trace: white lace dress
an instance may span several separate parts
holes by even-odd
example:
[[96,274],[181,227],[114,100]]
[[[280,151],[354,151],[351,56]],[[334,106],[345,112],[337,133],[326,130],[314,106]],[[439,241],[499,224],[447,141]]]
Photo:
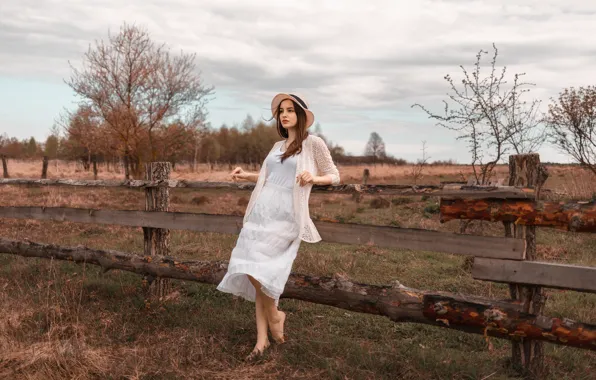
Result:
[[266,159],[266,179],[263,187],[250,214],[244,224],[231,255],[227,272],[217,288],[220,291],[233,294],[254,302],[256,294],[255,289],[248,279],[247,274],[259,281],[265,294],[278,302],[288,278],[301,241],[299,234],[299,226],[294,215],[293,196],[293,190],[296,180],[297,155],[287,158],[282,164],[280,158],[282,154],[282,144],[277,148],[270,152]]

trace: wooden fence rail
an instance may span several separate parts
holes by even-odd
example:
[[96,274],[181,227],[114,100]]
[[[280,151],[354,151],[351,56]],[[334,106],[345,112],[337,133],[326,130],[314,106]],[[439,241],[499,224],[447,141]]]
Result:
[[[324,241],[348,244],[371,244],[379,247],[396,248],[441,252],[472,256],[521,260],[524,254],[525,242],[520,239],[457,234],[419,229],[408,229],[386,226],[334,223],[317,221],[315,224]],[[174,212],[161,212],[122,210],[99,210],[71,208],[23,207],[0,207],[0,217],[6,218],[62,221],[171,229],[190,230],[194,231],[238,234],[242,226],[242,217],[238,216]]]
[[[472,256],[476,257],[472,274],[476,279],[500,282],[541,285],[548,287],[591,292],[596,292],[596,268],[539,262],[517,261],[523,259],[525,244],[524,239],[467,235],[417,229],[408,229],[386,226],[316,222],[317,227],[324,241],[328,242],[359,245],[363,244],[389,248],[397,248],[447,253]],[[158,212],[127,210],[101,210],[69,208],[21,207],[0,207],[0,217],[18,219],[29,219],[130,226],[235,234],[240,232],[243,218],[239,216],[172,212]]]
[[573,290],[584,292],[596,293],[596,267],[589,267],[532,261],[524,261],[502,260],[476,257],[474,263],[472,270],[472,277],[476,279],[507,283],[516,283],[530,285],[538,285],[546,287]]
[[[596,350],[596,325],[552,317],[538,316],[520,312],[520,304],[492,300],[480,297],[463,296],[442,292],[424,291],[405,287],[397,282],[392,285],[382,286],[355,283],[344,277],[318,277],[291,273],[282,297],[302,300],[336,307],[356,312],[385,316],[396,322],[410,322],[419,323],[511,340],[532,339],[583,349]],[[222,262],[188,261],[168,257],[136,255],[122,252],[92,249],[84,247],[63,247],[26,241],[16,241],[0,238],[0,252],[22,256],[61,260],[97,265],[107,270],[117,269],[157,277],[179,279],[217,285],[226,273],[228,263]]]
[[[313,187],[313,192],[338,193],[360,193],[386,195],[392,195],[415,196],[426,195],[446,197],[465,198],[528,199],[534,199],[534,190],[528,188],[508,187],[453,185],[376,185],[344,184],[333,186],[317,185]],[[199,189],[254,190],[255,183],[247,183],[213,182],[179,180],[150,181],[146,180],[84,180],[62,179],[0,179],[0,185],[24,185],[47,186],[107,187],[143,188],[152,187],[185,188]]]

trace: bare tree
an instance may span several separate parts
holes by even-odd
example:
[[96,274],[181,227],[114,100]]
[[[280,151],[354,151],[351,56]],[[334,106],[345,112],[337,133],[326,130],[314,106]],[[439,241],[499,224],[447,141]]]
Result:
[[380,135],[376,132],[372,132],[365,148],[365,155],[373,158],[373,163],[375,166],[378,159],[382,159],[386,157],[385,144],[383,140]]
[[5,133],[1,134],[0,135],[0,151],[6,147],[9,143],[9,139],[10,140],[7,134]]
[[427,155],[426,148],[426,141],[422,141],[422,158],[418,159],[417,161],[410,171],[409,176],[412,180],[414,185],[416,185],[418,181],[422,178],[424,170],[427,167],[430,156]]
[[155,131],[168,125],[175,120],[181,121],[187,125],[193,125],[203,122],[205,117],[205,106],[214,88],[204,86],[201,76],[195,65],[195,55],[182,53],[178,55],[172,55],[164,43],[159,45],[152,41],[147,30],[134,26],[124,24],[117,35],[110,34],[107,41],[96,41],[83,56],[83,67],[80,71],[72,66],[72,74],[67,83],[104,122],[118,137],[122,145],[126,162],[131,161],[135,176],[141,176],[142,146],[148,141],[150,159],[154,160],[158,156]]
[[419,107],[432,119],[438,120],[437,125],[459,132],[458,139],[467,141],[472,157],[472,166],[477,183],[486,184],[491,178],[494,168],[511,148],[518,154],[535,151],[544,141],[545,137],[541,130],[542,118],[539,112],[540,101],[534,100],[529,103],[521,99],[533,84],[520,81],[525,74],[514,74],[513,82],[509,85],[505,78],[507,68],[497,69],[498,50],[493,43],[494,54],[490,64],[490,75],[481,77],[481,62],[483,56],[489,53],[481,49],[476,57],[475,69],[471,72],[462,66],[463,78],[459,87],[449,74],[443,78],[449,83],[451,91],[448,95],[449,101],[444,101],[444,114],[436,114],[419,104],[415,104],[411,107]]
[[559,96],[558,100],[553,100],[553,104],[549,105],[548,117],[547,119],[548,135],[552,143],[560,150],[569,155],[579,164],[596,174],[596,86],[589,86],[577,89],[573,88],[565,89]]

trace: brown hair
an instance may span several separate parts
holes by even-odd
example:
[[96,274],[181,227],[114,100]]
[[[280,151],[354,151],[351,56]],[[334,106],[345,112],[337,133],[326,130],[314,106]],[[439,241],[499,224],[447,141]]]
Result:
[[[281,157],[281,163],[287,158],[297,154],[301,153],[302,149],[302,143],[309,135],[306,129],[306,113],[295,101],[290,99],[292,102],[297,116],[296,131],[296,138],[290,145]],[[277,108],[275,117],[276,117],[277,126],[278,130],[283,137],[287,139],[289,136],[288,131],[282,126],[279,113],[279,107]]]

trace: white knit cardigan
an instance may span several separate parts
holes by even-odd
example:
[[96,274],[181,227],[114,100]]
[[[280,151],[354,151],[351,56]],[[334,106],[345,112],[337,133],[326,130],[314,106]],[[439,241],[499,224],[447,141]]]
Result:
[[[337,186],[340,182],[340,177],[336,166],[333,161],[329,150],[324,140],[317,136],[309,135],[303,142],[302,147],[302,151],[297,157],[296,176],[304,171],[308,171],[314,176],[321,176],[330,175],[332,179],[332,184]],[[309,198],[312,188],[312,184],[301,186],[296,182],[293,189],[293,196],[295,216],[300,228],[300,237],[304,242],[314,243],[320,241],[321,238],[309,214]],[[266,179],[266,159],[260,170],[258,179],[247,206],[244,218],[245,224],[261,191]],[[286,140],[282,140],[275,143],[271,151],[278,149]]]

